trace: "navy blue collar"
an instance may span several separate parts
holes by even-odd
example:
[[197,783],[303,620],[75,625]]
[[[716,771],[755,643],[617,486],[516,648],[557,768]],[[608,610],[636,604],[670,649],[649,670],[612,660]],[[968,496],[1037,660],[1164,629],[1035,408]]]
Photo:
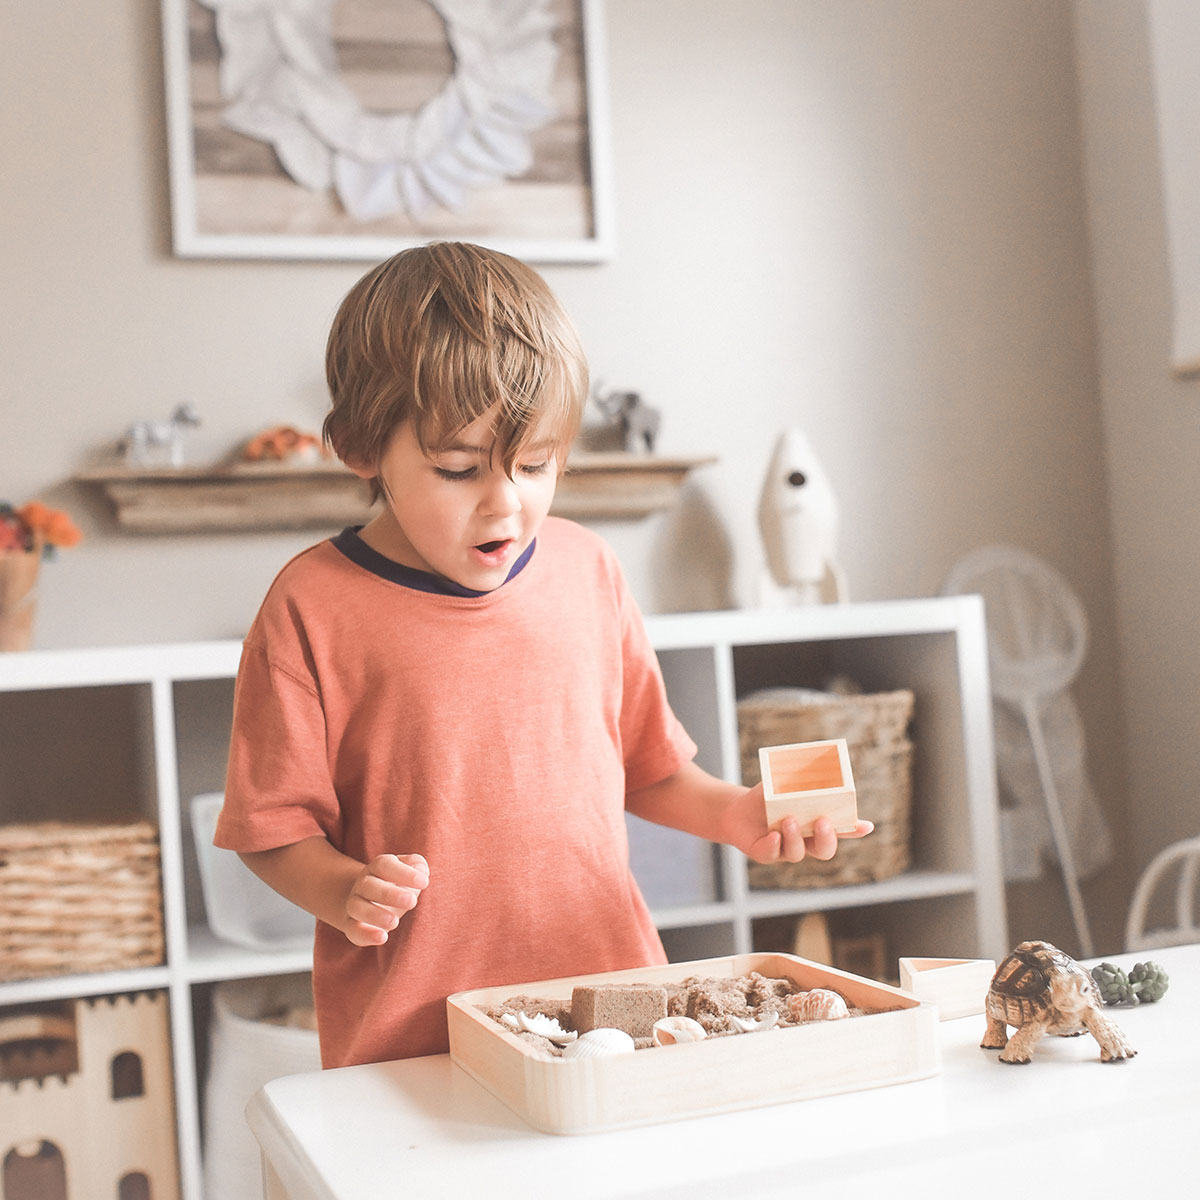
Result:
[[[445,577],[401,564],[384,556],[366,543],[360,536],[362,525],[343,528],[341,533],[330,539],[335,548],[357,565],[391,582],[416,590],[435,594],[474,598],[489,594],[488,592],[467,588]],[[516,561],[504,582],[509,582],[528,564],[536,545],[536,538]]]

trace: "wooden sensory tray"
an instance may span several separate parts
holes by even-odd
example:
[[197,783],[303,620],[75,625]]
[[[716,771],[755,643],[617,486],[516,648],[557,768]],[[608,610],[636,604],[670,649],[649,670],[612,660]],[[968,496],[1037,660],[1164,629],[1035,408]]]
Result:
[[[453,1061],[533,1127],[547,1133],[574,1134],[614,1129],[803,1099],[922,1079],[940,1070],[937,1009],[899,990],[786,953],[740,955],[616,972],[478,989],[454,994],[447,999],[450,1051]],[[679,983],[691,976],[737,978],[753,972],[775,978],[790,978],[803,988],[828,987],[840,992],[852,1007],[867,1008],[893,1007],[893,1011],[642,1050],[612,1057],[547,1060],[480,1010],[519,995],[560,1002],[568,1007],[575,985],[618,982]]]

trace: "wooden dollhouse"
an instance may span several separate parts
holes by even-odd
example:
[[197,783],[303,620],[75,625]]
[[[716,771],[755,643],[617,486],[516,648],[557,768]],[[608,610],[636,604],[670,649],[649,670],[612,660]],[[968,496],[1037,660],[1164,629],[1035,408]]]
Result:
[[85,998],[8,1010],[0,1019],[0,1200],[78,1200],[101,1195],[123,1200],[179,1200],[179,1187],[166,992],[154,992]]

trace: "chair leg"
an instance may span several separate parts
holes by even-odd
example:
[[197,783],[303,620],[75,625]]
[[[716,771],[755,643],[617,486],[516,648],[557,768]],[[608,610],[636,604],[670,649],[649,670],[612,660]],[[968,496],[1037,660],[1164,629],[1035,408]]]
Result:
[[1080,943],[1080,957],[1089,958],[1094,956],[1094,946],[1085,906],[1079,885],[1069,833],[1062,812],[1053,775],[1053,771],[1035,699],[1028,695],[1022,703],[1043,794],[1046,811],[1059,861],[1077,937]]

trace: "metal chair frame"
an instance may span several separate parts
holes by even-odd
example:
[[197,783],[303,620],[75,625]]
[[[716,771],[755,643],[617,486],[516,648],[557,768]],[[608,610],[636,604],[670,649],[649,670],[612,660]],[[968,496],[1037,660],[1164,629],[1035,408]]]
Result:
[[[1200,942],[1200,926],[1196,916],[1197,884],[1200,880],[1200,836],[1169,844],[1151,860],[1140,878],[1132,896],[1126,924],[1124,945],[1127,951],[1133,951]],[[1150,904],[1161,882],[1178,862],[1179,874],[1175,892],[1175,926],[1147,930],[1146,925]]]

